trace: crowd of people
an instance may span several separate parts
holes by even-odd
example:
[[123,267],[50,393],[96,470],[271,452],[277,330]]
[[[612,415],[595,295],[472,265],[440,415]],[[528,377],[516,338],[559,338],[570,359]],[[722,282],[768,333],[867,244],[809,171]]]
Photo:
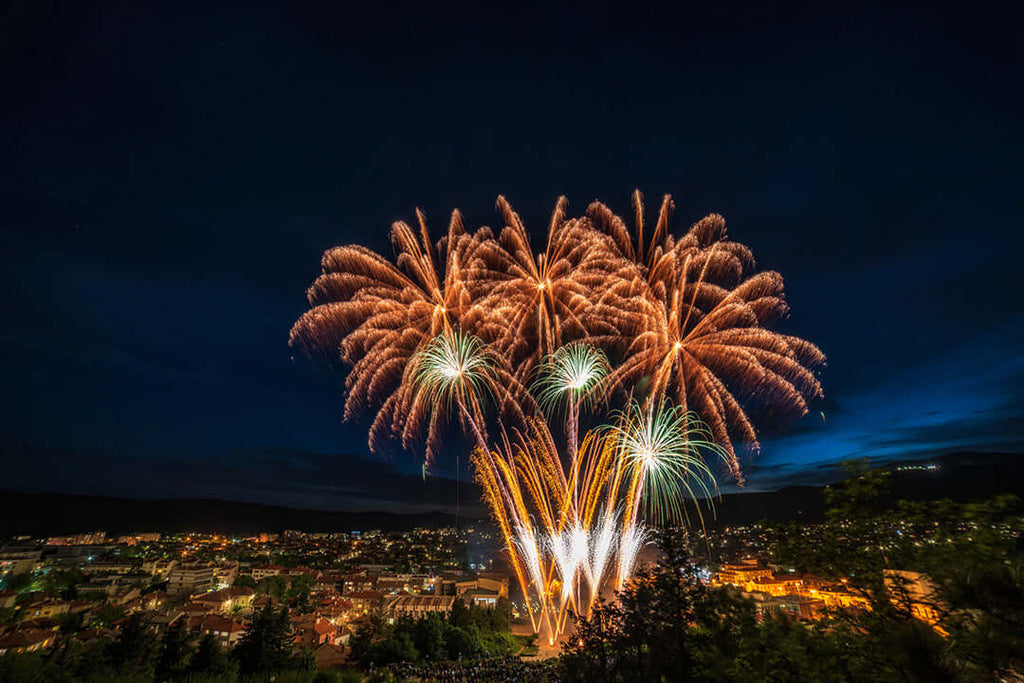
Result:
[[394,664],[388,667],[390,673],[400,680],[411,680],[426,683],[458,683],[469,682],[478,683],[499,682],[530,683],[549,683],[557,680],[557,660],[537,661],[523,660],[516,656],[507,656],[455,661],[420,663],[404,663]]

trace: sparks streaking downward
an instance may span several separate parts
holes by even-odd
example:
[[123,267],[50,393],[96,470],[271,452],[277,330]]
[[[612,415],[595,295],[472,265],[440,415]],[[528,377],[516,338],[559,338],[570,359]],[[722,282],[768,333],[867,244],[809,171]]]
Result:
[[[481,406],[488,388],[495,385],[495,365],[481,342],[458,335],[441,334],[416,356],[415,381],[439,407],[456,405],[478,440],[471,458],[475,476],[502,534],[534,628],[546,634],[552,642],[563,632],[570,614],[588,613],[604,586],[620,587],[629,576],[645,538],[644,512],[657,511],[657,521],[679,520],[684,492],[692,496],[695,483],[710,501],[715,484],[704,459],[708,454],[726,456],[724,449],[694,436],[707,433],[696,418],[663,403],[647,410],[633,404],[621,414],[614,428],[589,431],[578,448],[562,458],[546,421],[529,419],[525,429],[502,434],[501,446],[490,450],[476,425],[478,418],[468,406]],[[587,349],[570,349],[542,366],[556,377],[541,378],[543,384],[586,386],[601,365]],[[582,373],[565,373],[564,358],[583,358]]]

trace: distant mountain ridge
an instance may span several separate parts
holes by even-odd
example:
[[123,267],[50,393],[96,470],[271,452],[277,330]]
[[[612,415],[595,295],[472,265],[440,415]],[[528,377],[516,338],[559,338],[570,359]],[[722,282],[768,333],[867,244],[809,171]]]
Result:
[[[186,531],[246,534],[294,529],[312,532],[336,532],[373,529],[396,531],[421,526],[437,527],[455,524],[455,516],[441,511],[418,514],[309,510],[253,503],[208,499],[175,499],[149,500],[55,493],[29,493],[0,491],[0,539],[16,535],[44,536],[70,534],[102,529],[113,535],[138,531]],[[887,498],[922,500],[945,497],[963,501],[1006,493],[1024,495],[1024,455],[1001,453],[954,453],[934,458],[885,464],[881,468],[893,470],[892,489]],[[715,504],[716,516],[705,520],[712,526],[750,523],[763,519],[778,521],[819,521],[823,515],[823,486],[791,486],[772,492],[737,493],[725,495]],[[918,465],[925,462],[938,464],[938,470],[900,470],[900,465]],[[463,515],[462,524],[478,522]]]

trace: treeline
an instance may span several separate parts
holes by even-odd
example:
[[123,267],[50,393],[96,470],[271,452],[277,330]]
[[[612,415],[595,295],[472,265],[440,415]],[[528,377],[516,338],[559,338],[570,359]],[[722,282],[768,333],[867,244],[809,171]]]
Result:
[[[580,620],[560,659],[563,681],[884,681],[958,682],[1024,680],[1024,567],[1019,546],[1022,532],[1021,501],[1012,495],[974,504],[901,502],[887,509],[878,501],[887,484],[886,472],[865,473],[827,491],[828,519],[816,527],[787,526],[775,560],[826,577],[848,577],[849,589],[866,599],[871,609],[834,610],[810,625],[776,614],[759,620],[753,603],[732,590],[710,588],[697,579],[680,536],[669,533],[662,536],[663,562],[640,571],[615,604],[601,604],[589,619]],[[886,569],[915,571],[932,587],[930,595],[913,594],[900,581],[886,581]],[[932,624],[920,619],[914,608],[927,607]]]
[[484,608],[474,604],[466,605],[460,600],[456,600],[448,616],[433,613],[419,619],[408,617],[387,620],[379,611],[372,613],[366,623],[360,627],[352,637],[350,658],[367,668],[378,667],[401,662],[433,662],[474,657],[498,657],[518,652],[527,643],[511,634],[507,615],[509,607],[507,600],[502,597],[496,608]]
[[[45,651],[0,656],[0,681],[7,683],[70,683],[108,681],[125,681],[131,683],[178,681],[219,683],[243,680],[262,680],[272,675],[279,681],[310,681],[314,679],[315,660],[309,651],[296,647],[292,638],[287,607],[275,608],[269,605],[254,614],[242,638],[234,648],[227,650],[210,633],[199,637],[182,625],[172,626],[161,638],[137,615],[127,617],[113,637],[100,637],[85,643],[71,637],[61,637],[53,647]],[[323,681],[338,680],[334,673],[324,673]]]

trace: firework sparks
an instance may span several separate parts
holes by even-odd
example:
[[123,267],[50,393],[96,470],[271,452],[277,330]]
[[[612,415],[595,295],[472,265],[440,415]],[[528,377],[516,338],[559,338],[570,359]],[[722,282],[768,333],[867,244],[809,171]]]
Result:
[[[696,417],[665,404],[652,411],[633,402],[612,428],[592,430],[584,438],[577,453],[566,459],[560,458],[546,422],[533,420],[527,433],[519,433],[488,454],[478,448],[471,460],[485,500],[503,532],[523,590],[540,605],[534,628],[543,626],[553,638],[562,632],[569,612],[587,613],[606,583],[619,587],[627,580],[648,537],[642,517],[651,517],[659,523],[681,519],[683,500],[698,491],[710,498],[716,488],[711,471],[703,459],[706,455],[725,456],[725,450],[701,439],[709,433]],[[611,564],[614,570],[610,576],[606,568]]]
[[607,376],[610,369],[607,358],[603,351],[592,345],[580,342],[573,342],[559,348],[544,359],[533,387],[538,405],[552,413],[565,405],[568,448],[569,454],[576,454],[578,446],[578,427],[580,410],[589,408],[600,382]]
[[634,496],[634,507],[643,505],[647,513],[659,523],[680,522],[684,517],[683,502],[687,499],[703,498],[710,503],[715,492],[714,476],[707,460],[719,459],[728,462],[729,452],[714,441],[706,425],[693,413],[689,413],[663,400],[656,405],[642,406],[634,401],[621,413],[619,423],[612,429],[626,467],[634,471],[633,480],[637,482],[637,490]]
[[618,256],[611,239],[594,229],[587,217],[566,219],[567,200],[560,197],[552,214],[543,253],[535,254],[523,222],[504,197],[498,197],[498,208],[505,224],[497,240],[488,241],[481,255],[491,271],[482,282],[479,313],[479,334],[496,345],[497,350],[519,368],[523,378],[545,357],[573,339],[615,337],[626,327],[631,301],[636,295],[635,282],[640,274],[631,262]]
[[[401,437],[404,445],[410,448],[418,426],[428,423],[424,415],[409,414],[397,409],[409,405],[407,369],[415,353],[435,335],[453,328],[474,306],[469,284],[475,280],[476,256],[488,233],[466,234],[459,212],[453,212],[446,237],[435,244],[430,240],[424,215],[417,210],[419,233],[401,220],[392,225],[391,238],[398,255],[393,263],[363,246],[353,245],[329,249],[322,258],[323,273],[306,292],[312,308],[291,329],[290,344],[311,357],[333,366],[339,359],[350,368],[346,381],[345,420],[353,419],[358,412],[376,405],[379,409],[368,434],[370,449],[379,452],[389,436]],[[427,461],[432,460],[436,446],[436,438],[428,438]]]
[[[712,499],[717,490],[711,467],[720,459],[742,481],[734,440],[757,446],[754,420],[762,415],[803,414],[822,389],[813,371],[825,358],[812,343],[768,329],[788,312],[781,275],[755,271],[750,249],[726,238],[725,221],[714,213],[695,224],[678,240],[671,233],[672,197],[664,196],[653,228],[646,227],[642,195],[635,193],[633,229],[601,203],[592,203],[583,217],[569,218],[564,197],[555,204],[542,253],[534,253],[524,223],[502,196],[497,203],[504,226],[496,238],[487,227],[467,234],[456,210],[445,238],[432,243],[422,214],[417,211],[418,231],[401,222],[393,224],[394,263],[358,245],[331,249],[323,257],[323,273],[307,292],[312,308],[293,326],[290,343],[312,357],[347,364],[345,418],[364,408],[379,407],[368,441],[376,451],[387,437],[398,437],[407,449],[425,441],[424,476],[437,451],[444,424],[453,417],[475,438],[471,462],[485,502],[500,529],[534,627],[557,639],[570,613],[587,613],[604,586],[623,587],[651,534],[647,525],[686,521],[685,499]],[[623,395],[630,402],[611,424],[578,437],[581,412]],[[565,410],[567,449],[560,454],[548,423],[537,417],[540,404],[550,416]],[[497,419],[498,446],[488,444],[488,416]],[[532,393],[523,386],[533,376]]]
[[594,223],[611,237],[620,255],[635,262],[643,274],[648,288],[642,309],[635,315],[633,332],[624,338],[625,361],[612,372],[607,386],[628,390],[646,382],[647,402],[654,403],[668,396],[685,409],[694,411],[707,422],[715,439],[729,451],[729,470],[741,482],[743,477],[733,440],[745,442],[755,451],[759,446],[750,407],[764,414],[802,416],[808,412],[808,401],[822,397],[821,386],[812,369],[824,363],[824,354],[810,342],[766,328],[788,313],[781,276],[774,272],[747,274],[754,264],[749,248],[726,239],[725,219],[715,213],[697,222],[678,242],[667,232],[672,203],[667,194],[649,243],[643,241],[643,197],[637,192],[633,194],[636,217],[635,238],[622,220],[599,202],[587,209]]

